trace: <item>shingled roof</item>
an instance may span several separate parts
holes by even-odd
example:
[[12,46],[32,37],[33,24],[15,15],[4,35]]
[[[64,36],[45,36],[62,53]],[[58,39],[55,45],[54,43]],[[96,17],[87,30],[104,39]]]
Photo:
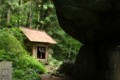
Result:
[[20,27],[20,28],[27,38],[32,42],[38,42],[47,43],[56,44],[57,42],[50,37],[45,31],[36,30],[23,27]]

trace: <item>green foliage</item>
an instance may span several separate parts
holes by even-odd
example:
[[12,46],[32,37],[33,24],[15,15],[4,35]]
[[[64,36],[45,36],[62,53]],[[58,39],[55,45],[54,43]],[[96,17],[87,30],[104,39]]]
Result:
[[[3,0],[5,1],[0,1],[0,6],[1,4],[0,11],[0,26],[7,26],[5,27],[10,26],[25,26],[29,27],[30,25],[30,23],[33,28],[37,28],[45,30],[47,28],[48,28],[51,23],[51,20],[52,22],[54,17],[53,13],[55,12],[54,7],[51,1],[49,0],[35,0],[37,1],[31,0]],[[10,18],[10,22],[8,23],[7,24],[8,14]],[[9,11],[10,9],[10,13]]]
[[58,68],[62,63],[62,61],[58,61],[58,60],[52,57],[52,55],[49,55],[49,64],[53,67],[54,67],[55,70],[59,69]]
[[16,40],[19,40],[22,44],[26,38],[24,34],[23,34],[19,28],[11,28],[9,29],[9,33],[10,33],[18,39]]
[[0,46],[1,44],[0,49],[0,61],[12,61],[13,63],[13,80],[27,80],[25,79],[32,80],[40,80],[39,74],[41,73],[45,73],[46,71],[43,65],[34,58],[29,55],[28,54],[21,45],[19,41],[12,35],[12,32],[11,34],[9,30],[11,29],[3,29],[5,30],[0,30]]
[[[2,31],[1,29],[0,34],[1,32],[0,36],[1,40],[0,38],[0,46],[1,44],[0,49],[5,50],[10,52],[14,52],[18,55],[22,54],[23,53],[25,53],[25,51],[19,42],[20,41],[16,41],[18,40],[13,36],[8,33],[7,34],[7,30],[10,31],[8,30],[10,29],[6,29],[6,33],[5,31]],[[21,54],[19,54],[19,53],[20,53]]]
[[[28,27],[30,26],[30,22],[32,27],[32,28],[38,28],[39,29],[45,30],[50,35],[57,41],[57,44],[52,46],[53,53],[52,56],[54,56],[51,58],[51,63],[53,63],[53,64],[59,64],[59,61],[58,60],[62,61],[61,60],[66,60],[67,59],[68,60],[69,59],[69,60],[75,60],[75,57],[76,57],[77,53],[81,45],[77,40],[74,39],[64,32],[62,29],[60,28],[59,23],[58,24],[57,17],[56,17],[56,14],[53,3],[50,0],[2,0],[2,1],[0,1],[1,7],[0,7],[0,26],[1,26],[1,28],[3,28],[3,25],[5,27],[5,26],[13,27],[13,26],[27,26]],[[3,37],[3,39],[1,40],[0,41],[3,41],[4,43],[1,43],[2,44],[2,46],[0,46],[1,48],[4,48],[3,50],[8,47],[8,50],[11,50],[11,51],[9,51],[10,54],[13,54],[14,51],[16,50],[18,50],[17,52],[14,53],[18,56],[19,55],[21,56],[21,53],[26,53],[25,51],[21,52],[21,50],[18,50],[19,49],[19,45],[16,44],[22,44],[22,46],[24,46],[24,43],[23,42],[25,38],[24,35],[20,31],[18,28],[4,29],[4,30],[2,30],[3,31],[2,34],[0,34],[1,37]],[[20,43],[16,43],[15,46],[12,45],[13,43],[12,42],[16,42],[16,41],[13,41],[12,40],[9,42],[10,44],[9,46],[7,46],[8,43],[6,43],[4,41],[6,41],[6,38],[8,35],[6,34],[6,30],[8,33],[11,34],[11,37],[13,37],[13,36],[18,39],[17,40],[19,40],[20,41]],[[10,17],[10,22],[9,23],[7,23],[7,19],[8,19],[8,13],[10,9],[10,13],[9,14],[10,16],[9,17]],[[3,35],[6,36],[6,37],[4,37],[2,36],[3,33],[5,33],[6,35]],[[29,63],[29,61],[28,62],[26,62],[26,64]],[[6,46],[4,45],[3,44],[6,44]],[[11,49],[12,46],[13,46],[13,48]],[[11,47],[9,48],[9,46]],[[15,56],[15,55],[12,55]],[[21,59],[24,60],[24,59]],[[58,65],[55,65],[58,66]],[[4,41],[3,40],[4,39]]]
[[53,28],[55,29],[51,31],[53,31],[51,35],[54,39],[58,42],[57,45],[54,45],[52,46],[54,50],[55,55],[54,53],[53,57],[59,60],[73,60],[74,61],[79,50],[81,45],[78,41],[74,39],[67,34],[58,26],[55,28]]
[[14,72],[15,76],[14,74],[14,79],[12,80],[27,80],[25,79],[30,80],[41,80],[38,76],[40,75],[36,74],[36,72],[32,69],[25,69],[25,72],[22,71],[18,69],[15,69]]

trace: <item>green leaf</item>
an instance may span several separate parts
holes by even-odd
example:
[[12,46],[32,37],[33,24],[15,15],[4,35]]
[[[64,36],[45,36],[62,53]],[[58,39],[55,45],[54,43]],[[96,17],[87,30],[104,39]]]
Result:
[[46,10],[48,9],[48,6],[47,5],[43,5],[43,9]]

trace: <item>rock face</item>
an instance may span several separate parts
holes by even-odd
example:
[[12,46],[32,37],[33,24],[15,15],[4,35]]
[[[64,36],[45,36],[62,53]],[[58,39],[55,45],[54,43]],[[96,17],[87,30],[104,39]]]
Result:
[[73,76],[75,80],[120,80],[120,45],[119,47],[120,41],[120,0],[53,0],[54,4],[55,4],[56,10],[58,17],[59,22],[62,28],[69,34],[84,44],[84,46],[80,49],[79,54],[78,54],[74,65],[75,67],[73,72]]
[[84,43],[98,42],[102,40],[114,39],[117,40],[114,38],[120,38],[118,37],[120,33],[119,34],[120,26],[119,28],[120,24],[120,1],[118,0],[53,0],[55,4],[58,17],[61,27],[68,33],[72,35],[75,38],[79,40]]

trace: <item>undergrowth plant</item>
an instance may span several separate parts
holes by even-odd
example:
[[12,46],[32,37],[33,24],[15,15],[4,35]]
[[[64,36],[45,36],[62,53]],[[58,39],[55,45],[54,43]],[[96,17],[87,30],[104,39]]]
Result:
[[28,54],[19,41],[13,34],[14,33],[10,33],[10,29],[4,29],[0,30],[0,61],[12,61],[13,73],[13,79],[11,80],[40,80],[40,78],[39,74],[43,73],[47,73],[46,72],[45,68],[42,63],[39,62],[34,58],[29,55]]

